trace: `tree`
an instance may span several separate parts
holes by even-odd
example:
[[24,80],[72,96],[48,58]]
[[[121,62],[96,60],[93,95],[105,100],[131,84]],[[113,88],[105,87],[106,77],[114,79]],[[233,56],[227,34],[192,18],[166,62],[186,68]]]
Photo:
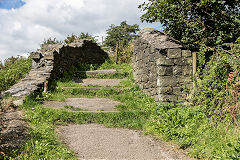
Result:
[[148,3],[145,2],[138,7],[147,12],[141,16],[141,21],[152,22],[160,22],[164,26],[167,33],[176,39],[179,40],[189,48],[197,50],[201,44],[203,44],[212,47],[226,43],[233,42],[239,37],[240,31],[240,1],[238,0],[148,0]]
[[87,39],[92,40],[95,44],[96,42],[96,41],[95,37],[94,37],[87,32],[88,33],[80,32],[82,33],[78,36],[73,34],[72,35],[67,37],[64,41],[66,44],[72,43],[74,40]]
[[113,49],[115,49],[119,41],[121,41],[121,44],[122,42],[124,46],[127,46],[129,42],[137,37],[136,32],[139,31],[139,25],[136,24],[132,25],[127,24],[127,21],[123,21],[119,26],[115,26],[114,24],[110,25],[110,27],[107,31],[107,36],[104,42],[105,45],[112,48]]

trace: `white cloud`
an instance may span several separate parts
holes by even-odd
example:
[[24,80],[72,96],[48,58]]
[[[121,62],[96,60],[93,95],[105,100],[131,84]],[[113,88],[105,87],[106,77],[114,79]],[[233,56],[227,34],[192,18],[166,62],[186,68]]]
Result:
[[105,32],[111,24],[119,25],[121,21],[127,20],[128,24],[138,24],[142,27],[152,27],[157,25],[155,24],[148,24],[148,25],[140,23],[141,11],[136,7],[145,0],[71,0],[23,0],[27,3],[20,8],[10,10],[0,9],[0,36],[1,34],[0,43],[0,61],[8,57],[25,54],[36,50],[44,39],[51,37],[55,37],[60,40],[62,40],[68,35],[75,34],[79,34],[82,32],[88,32],[95,36],[101,36],[105,35]]

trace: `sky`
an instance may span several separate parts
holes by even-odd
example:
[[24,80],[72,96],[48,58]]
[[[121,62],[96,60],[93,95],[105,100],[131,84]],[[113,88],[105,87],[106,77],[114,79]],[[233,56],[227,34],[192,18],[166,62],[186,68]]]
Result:
[[138,9],[138,5],[143,3],[146,0],[0,0],[0,60],[2,61],[7,58],[12,56],[23,55],[27,56],[31,52],[36,51],[36,50],[44,40],[51,37],[60,40],[64,40],[69,35],[74,34],[78,35],[82,32],[87,32],[92,35],[101,37],[106,35],[106,31],[111,24],[117,25],[126,20],[128,24],[139,24],[141,29],[146,28],[153,28],[160,29],[160,23],[155,23],[151,24],[145,23],[141,23],[140,17],[143,13]]

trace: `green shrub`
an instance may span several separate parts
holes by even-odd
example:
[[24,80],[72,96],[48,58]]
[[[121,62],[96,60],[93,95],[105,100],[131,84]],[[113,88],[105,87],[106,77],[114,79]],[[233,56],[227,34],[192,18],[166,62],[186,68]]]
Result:
[[5,62],[5,68],[1,70],[0,71],[0,92],[4,91],[8,89],[24,76],[24,75],[30,71],[31,63],[31,58],[26,59],[21,57],[18,57],[16,58],[13,57],[8,59]]

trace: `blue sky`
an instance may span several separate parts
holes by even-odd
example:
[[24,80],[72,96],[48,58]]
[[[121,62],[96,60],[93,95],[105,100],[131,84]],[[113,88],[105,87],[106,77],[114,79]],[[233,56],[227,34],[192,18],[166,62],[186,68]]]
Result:
[[26,3],[21,0],[0,0],[0,8],[5,9],[14,9],[19,8],[25,4]]

